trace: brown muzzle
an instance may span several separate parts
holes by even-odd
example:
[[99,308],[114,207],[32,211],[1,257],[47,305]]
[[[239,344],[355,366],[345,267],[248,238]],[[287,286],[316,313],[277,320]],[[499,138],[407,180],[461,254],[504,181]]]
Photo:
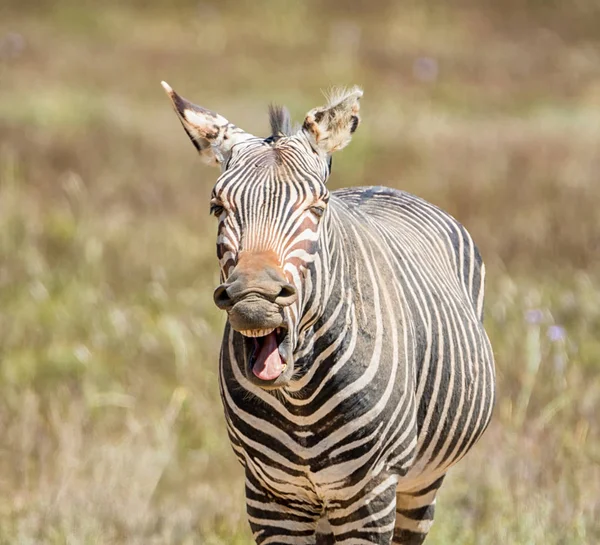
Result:
[[296,288],[288,282],[278,262],[276,255],[272,252],[242,252],[237,264],[228,279],[215,290],[214,295],[215,304],[220,308],[228,312],[231,326],[238,331],[278,328],[283,322],[283,308],[292,304],[297,298]]

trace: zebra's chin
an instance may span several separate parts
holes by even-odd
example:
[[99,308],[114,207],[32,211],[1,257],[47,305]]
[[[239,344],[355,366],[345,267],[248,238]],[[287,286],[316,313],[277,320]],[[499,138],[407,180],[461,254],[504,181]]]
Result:
[[287,327],[283,326],[277,328],[261,330],[240,331],[244,339],[245,363],[246,376],[248,380],[264,389],[275,389],[283,387],[288,384],[293,373],[293,359],[291,341],[291,336]]

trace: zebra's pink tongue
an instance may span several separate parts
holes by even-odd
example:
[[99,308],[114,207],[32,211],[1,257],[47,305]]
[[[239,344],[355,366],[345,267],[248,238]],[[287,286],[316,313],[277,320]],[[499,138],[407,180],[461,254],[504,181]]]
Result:
[[252,369],[255,376],[262,380],[273,380],[280,376],[283,370],[283,362],[279,353],[276,332],[274,331],[261,339],[261,341],[256,340],[255,357],[256,359]]

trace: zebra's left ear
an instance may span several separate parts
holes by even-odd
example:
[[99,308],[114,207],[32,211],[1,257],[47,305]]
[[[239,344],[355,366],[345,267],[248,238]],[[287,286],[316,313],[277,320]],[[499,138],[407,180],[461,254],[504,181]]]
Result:
[[205,163],[212,165],[218,165],[225,164],[233,146],[242,141],[256,137],[239,128],[217,113],[211,111],[196,105],[179,96],[164,80],[161,84],[171,100],[174,109],[183,127]]
[[328,105],[310,110],[305,119],[302,128],[309,137],[314,148],[326,154],[330,154],[343,148],[350,142],[352,135],[360,123],[359,110],[359,101],[364,92],[356,86],[351,89],[335,89],[328,95]]

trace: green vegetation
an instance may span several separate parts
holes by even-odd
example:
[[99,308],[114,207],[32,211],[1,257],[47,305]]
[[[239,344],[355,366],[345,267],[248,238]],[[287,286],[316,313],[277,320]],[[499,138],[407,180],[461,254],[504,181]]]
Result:
[[456,8],[428,8],[425,3],[339,1],[223,2],[129,3],[129,7],[62,0],[29,3],[7,0],[0,12],[0,544],[159,544],[250,545],[244,510],[242,473],[228,445],[217,388],[217,361],[223,317],[212,304],[212,290],[219,281],[214,248],[215,225],[208,215],[208,198],[217,173],[199,164],[158,83],[164,78],[185,97],[219,111],[250,132],[266,134],[268,101],[287,103],[297,119],[322,100],[318,90],[333,84],[363,84],[363,122],[351,146],[335,158],[331,186],[386,184],[409,190],[448,210],[470,229],[488,264],[486,320],[497,358],[498,400],[494,420],[482,442],[448,476],[439,498],[437,519],[428,544],[586,544],[600,543],[600,237],[598,172],[600,165],[600,11],[594,2],[502,2],[456,2]]

